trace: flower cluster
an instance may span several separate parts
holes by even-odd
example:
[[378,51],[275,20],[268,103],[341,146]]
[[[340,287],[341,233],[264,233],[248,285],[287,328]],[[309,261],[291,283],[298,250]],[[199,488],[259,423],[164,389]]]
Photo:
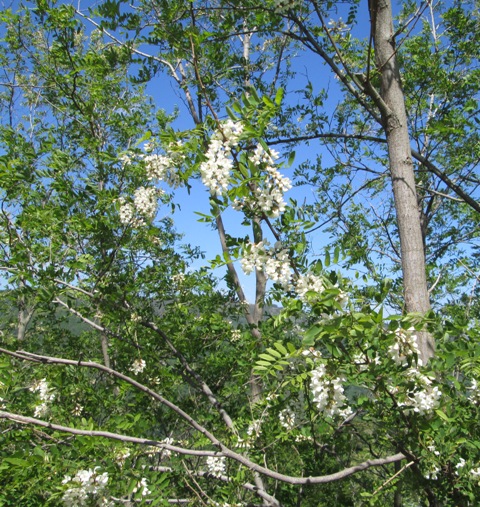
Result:
[[133,489],[132,492],[133,493],[141,492],[141,496],[146,496],[152,492],[148,489],[148,486],[146,478],[142,478]]
[[225,474],[226,470],[225,457],[213,457],[211,456],[207,458],[206,463],[209,474],[216,477],[220,477]]
[[311,347],[301,352],[303,357],[304,356],[308,360],[306,361],[316,362],[322,359],[322,356],[321,351],[317,350],[312,347]]
[[207,505],[211,505],[215,507],[242,507],[247,504],[239,503],[231,504],[226,502],[222,503],[214,502],[215,503],[210,503]]
[[150,219],[151,219],[155,216],[157,209],[157,203],[158,193],[157,189],[150,187],[139,187],[134,193],[134,204],[136,209],[138,213]]
[[93,469],[85,470],[80,470],[73,478],[70,476],[65,476],[62,483],[72,486],[64,492],[62,499],[64,505],[74,507],[80,507],[94,505],[101,507],[106,507],[114,504],[106,498],[108,478],[108,472],[98,473],[99,466]]
[[143,155],[147,176],[149,180],[158,180],[163,181],[173,188],[179,187],[181,183],[178,173],[175,170],[175,164],[178,163],[173,156],[169,156],[153,154]]
[[249,425],[247,429],[247,434],[249,438],[253,437],[258,438],[260,435],[262,430],[261,429],[261,422],[260,420],[256,420],[249,424]]
[[429,413],[439,406],[440,398],[442,393],[437,386],[432,386],[432,380],[428,377],[420,372],[415,368],[409,368],[406,372],[408,378],[414,381],[415,387],[407,392],[407,396],[403,402],[398,405],[408,407],[412,410],[420,415],[424,415]]
[[480,467],[476,467],[478,468],[473,468],[470,470],[470,474],[475,480],[480,481]]
[[471,468],[466,466],[467,464],[466,460],[464,458],[460,457],[458,462],[455,466],[455,474],[458,476],[467,473],[476,481],[480,483],[480,467],[475,468]]
[[142,359],[136,359],[132,364],[131,368],[130,366],[130,371],[131,371],[136,375],[144,371],[144,370],[146,366],[146,362]]
[[231,338],[232,342],[236,342],[240,340],[242,336],[242,333],[240,329],[232,329],[231,334]]
[[307,303],[313,299],[307,294],[311,292],[319,294],[322,293],[324,289],[324,285],[322,277],[310,273],[310,274],[299,276],[295,283],[295,290],[300,300]]
[[286,204],[284,200],[284,195],[292,186],[289,178],[282,176],[275,166],[275,162],[278,158],[278,153],[274,150],[267,152],[261,144],[258,144],[250,160],[257,167],[266,175],[262,182],[258,182],[252,187],[253,195],[246,197],[241,200],[237,199],[232,205],[234,209],[239,209],[246,208],[252,211],[258,210],[270,217],[277,217],[285,210]]
[[127,459],[131,454],[130,450],[127,448],[123,448],[125,449],[120,450],[116,456],[115,459],[116,463],[121,467],[122,467]]
[[287,431],[291,431],[295,427],[296,421],[296,412],[289,407],[288,407],[279,412],[279,419],[281,426],[283,426]]
[[164,192],[152,187],[146,187],[140,186],[134,193],[133,203],[126,202],[124,198],[119,198],[120,206],[119,214],[121,223],[135,227],[139,227],[145,224],[145,220],[152,220],[156,215],[158,204],[158,197]]
[[[407,357],[414,355],[419,356],[419,350],[417,341],[417,337],[414,333],[415,329],[412,327],[407,330],[399,329],[395,330],[395,343],[389,347],[388,352],[396,364],[404,366],[408,365]],[[418,361],[421,364],[420,358]]]
[[46,415],[48,411],[49,407],[49,403],[53,401],[55,397],[55,393],[50,389],[47,382],[45,378],[35,382],[30,388],[30,392],[38,392],[41,403],[35,407],[34,417],[41,417]]
[[473,403],[475,404],[479,404],[480,402],[480,391],[478,388],[478,384],[476,379],[473,379],[470,386],[469,391],[468,399]]
[[74,408],[72,412],[74,416],[79,416],[82,414],[84,407],[78,403],[76,403]]
[[333,378],[327,374],[326,368],[324,364],[319,364],[311,373],[312,376],[310,386],[314,403],[316,403],[318,410],[328,417],[334,417],[338,415],[344,418],[352,413],[351,408],[347,406],[347,401],[344,392],[343,383],[345,379],[341,377]]
[[348,32],[350,29],[347,24],[344,23],[341,17],[338,20],[330,19],[328,23],[330,31],[336,33],[340,34],[343,33]]
[[[161,453],[162,458],[167,459],[171,457],[172,451],[166,448],[163,448],[162,451],[162,455]],[[166,445],[173,445],[174,443],[174,439],[170,437],[168,437],[164,439],[160,442]]]
[[230,157],[232,147],[237,143],[241,136],[243,129],[243,125],[239,122],[235,122],[228,120],[222,124],[220,128],[214,133],[210,141],[206,156],[207,160],[200,165],[200,171],[203,184],[213,193],[218,196],[223,195],[228,188],[230,173],[233,168],[233,162]]
[[256,268],[264,272],[267,278],[272,280],[273,282],[280,283],[283,287],[288,288],[291,282],[291,270],[290,261],[287,249],[275,248],[270,248],[268,241],[263,241],[256,244],[252,243],[248,243],[245,247],[241,261],[242,270],[248,275]]

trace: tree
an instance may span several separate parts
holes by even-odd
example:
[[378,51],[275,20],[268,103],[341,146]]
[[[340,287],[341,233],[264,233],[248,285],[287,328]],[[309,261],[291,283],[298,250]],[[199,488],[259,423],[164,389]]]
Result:
[[[442,199],[459,206],[454,221],[470,240],[478,233],[475,223],[466,225],[478,205],[463,187],[476,189],[475,156],[455,154],[464,146],[474,146],[476,133],[470,130],[475,117],[458,112],[467,101],[476,112],[476,99],[460,95],[451,107],[435,108],[436,101],[457,96],[450,84],[415,96],[426,77],[408,68],[404,50],[422,63],[438,15],[449,27],[448,44],[435,35],[436,76],[463,68],[471,91],[475,65],[466,57],[459,33],[474,32],[461,6],[455,4],[438,13],[428,2],[394,33],[389,2],[370,2],[371,38],[363,43],[349,34],[361,18],[356,1],[348,4],[348,21],[324,22],[337,2],[272,3],[268,5],[180,2],[143,2],[134,8],[109,1],[87,14],[70,6],[38,3],[30,13],[5,11],[3,57],[7,66],[4,102],[2,268],[9,276],[2,298],[5,314],[3,346],[2,473],[5,504],[109,505],[114,503],[284,505],[365,505],[469,505],[478,495],[478,330],[474,316],[452,307],[446,320],[428,312],[427,275],[438,266],[424,266],[423,245],[447,233]],[[171,189],[198,177],[207,189],[212,212],[201,219],[217,228],[221,254],[210,264],[227,269],[223,291],[205,270],[188,271],[188,261],[197,251],[180,246],[170,218],[157,216],[157,196],[168,206],[172,201]],[[393,195],[398,215],[379,216],[372,235],[380,246],[389,241],[403,265],[404,289],[392,285],[368,248],[369,238],[355,246],[356,234],[368,236],[370,221],[360,215],[366,201],[357,202],[356,176],[369,165],[356,162],[360,145],[373,162],[364,198],[381,196],[390,210]],[[303,206],[284,198],[292,183],[281,171],[292,163],[291,149],[298,142],[321,138],[332,151],[335,171],[305,161],[297,169],[295,182],[305,178],[327,190],[316,203]],[[346,93],[331,119],[321,107],[328,99],[309,78],[298,103],[289,93],[296,84],[295,53],[304,47],[329,65]],[[165,70],[182,94],[193,124],[177,131],[164,111],[154,115],[140,85]],[[336,246],[315,260],[307,238],[323,213],[331,227],[347,225],[347,233],[335,236]],[[364,262],[372,277],[359,286],[331,265]],[[238,269],[256,276],[255,303],[249,307]],[[459,238],[441,245],[434,255],[436,262],[453,255]],[[448,147],[441,129],[461,131],[455,151]],[[428,8],[433,23],[412,29]],[[13,114],[18,95],[21,114],[30,110],[29,123]],[[392,40],[409,28],[410,37],[394,48]],[[20,322],[15,337],[9,332],[8,318]],[[231,208],[246,229],[231,226]],[[462,290],[449,277],[436,283]],[[384,145],[389,155],[390,185],[383,156]],[[424,150],[411,150],[409,139],[422,143]],[[442,160],[452,162],[450,172],[440,169]],[[435,337],[435,357],[427,346]],[[286,146],[282,156],[271,147]],[[450,191],[466,203],[452,201]],[[331,213],[331,195],[338,200]],[[400,85],[400,73],[410,79]]]

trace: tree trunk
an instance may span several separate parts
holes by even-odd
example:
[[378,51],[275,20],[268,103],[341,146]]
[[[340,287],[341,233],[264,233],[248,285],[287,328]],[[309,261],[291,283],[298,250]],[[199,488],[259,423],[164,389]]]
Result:
[[[426,279],[425,256],[413,166],[404,97],[396,55],[393,26],[392,9],[390,0],[369,0],[375,53],[375,63],[381,79],[381,97],[385,105],[381,111],[387,141],[390,169],[401,249],[404,293],[406,311],[424,314],[430,309],[430,302]],[[422,332],[419,337],[420,357],[425,364],[434,353],[434,343],[430,333]]]

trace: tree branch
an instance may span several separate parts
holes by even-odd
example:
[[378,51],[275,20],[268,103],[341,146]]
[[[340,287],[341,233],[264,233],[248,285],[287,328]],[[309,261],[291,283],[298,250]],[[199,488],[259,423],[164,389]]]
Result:
[[15,352],[0,348],[1,353],[23,360],[46,364],[59,364],[98,369],[128,383],[169,408],[183,419],[193,428],[205,436],[214,446],[219,448],[220,452],[216,452],[208,450],[192,450],[166,444],[153,440],[127,436],[104,431],[82,430],[54,424],[34,418],[19,415],[4,411],[0,411],[0,418],[13,420],[25,424],[30,424],[78,435],[107,438],[140,444],[160,446],[180,454],[202,456],[223,456],[234,460],[251,470],[278,481],[294,485],[317,484],[323,484],[338,481],[369,468],[380,466],[408,459],[407,454],[399,453],[384,458],[369,460],[328,475],[311,477],[298,477],[287,475],[271,470],[252,461],[246,457],[233,451],[226,446],[217,438],[178,406],[147,387],[124,374],[98,363],[85,361],[78,361],[39,355],[23,351]]

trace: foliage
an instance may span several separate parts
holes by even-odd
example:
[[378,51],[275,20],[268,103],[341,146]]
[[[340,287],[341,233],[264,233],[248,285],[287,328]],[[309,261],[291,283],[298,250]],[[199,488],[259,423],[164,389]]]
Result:
[[[0,469],[1,505],[234,505],[443,506],[474,505],[480,489],[478,303],[478,257],[470,251],[478,235],[478,176],[478,6],[474,3],[404,3],[396,21],[397,53],[402,75],[432,303],[435,312],[404,312],[398,220],[393,202],[378,89],[381,76],[374,64],[375,49],[360,2],[228,2],[140,1],[136,6],[108,0],[89,10],[45,1],[1,13],[4,80],[0,97],[1,272]],[[174,226],[177,187],[198,185],[201,179],[211,209],[199,218],[219,232],[219,252],[206,269],[191,266],[200,251],[182,242]],[[146,91],[153,82],[160,88],[174,84],[186,107],[171,111],[158,110]],[[310,69],[302,70],[302,59],[329,67],[338,80],[326,85]],[[419,345],[423,332],[435,338],[436,353],[426,364]],[[238,270],[255,276],[255,297],[250,305]],[[315,231],[330,235],[327,247],[317,245]],[[308,150],[305,142],[324,147],[322,154]],[[314,187],[313,201],[304,192],[306,184]],[[210,268],[225,274],[223,282],[215,279]]]

